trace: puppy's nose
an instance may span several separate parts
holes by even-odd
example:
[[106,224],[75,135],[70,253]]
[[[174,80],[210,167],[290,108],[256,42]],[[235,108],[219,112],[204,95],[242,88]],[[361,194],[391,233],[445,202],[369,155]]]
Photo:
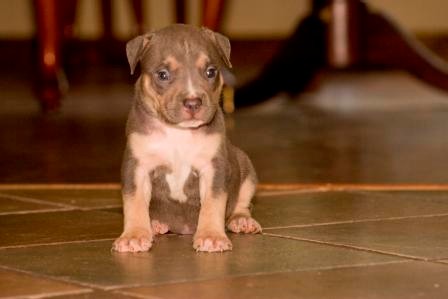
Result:
[[195,112],[200,108],[202,104],[202,100],[199,98],[188,98],[183,101],[183,103],[184,107],[189,111],[194,113]]

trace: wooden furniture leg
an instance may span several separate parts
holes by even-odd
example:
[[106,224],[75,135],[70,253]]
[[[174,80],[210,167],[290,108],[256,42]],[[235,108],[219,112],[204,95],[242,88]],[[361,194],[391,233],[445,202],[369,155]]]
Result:
[[54,110],[60,106],[60,100],[62,91],[63,79],[60,63],[60,34],[58,31],[59,25],[57,12],[58,0],[35,0],[34,3],[37,26],[38,52],[38,77],[36,89],[37,95],[42,108],[45,111]]
[[354,66],[391,68],[405,70],[426,82],[437,87],[448,91],[448,63],[433,54],[413,36],[405,32],[392,20],[383,14],[370,11],[365,2],[357,0],[332,0],[330,3],[331,15],[328,32],[328,48],[329,66],[337,68],[345,68]]
[[175,3],[176,22],[179,23],[186,23],[187,19],[186,21],[186,0],[176,0]]
[[137,30],[136,34],[143,34],[145,31],[144,17],[143,10],[143,1],[141,0],[132,0],[131,2],[136,22]]
[[363,63],[369,66],[375,66],[386,67],[405,70],[429,84],[448,91],[448,63],[434,54],[414,37],[404,31],[390,19],[383,15],[370,12],[368,12],[367,23],[364,29],[368,40],[364,41],[366,49],[363,59]]
[[296,30],[280,49],[277,53],[264,67],[258,76],[253,80],[235,90],[235,108],[250,106],[264,101],[274,96],[280,92],[285,92],[290,94],[294,94],[303,90],[315,76],[318,71],[325,66],[326,55],[325,51],[326,45],[325,37],[326,31],[326,25],[321,19],[320,14],[327,0],[314,1],[310,14],[299,22]]
[[202,2],[203,16],[202,21],[202,25],[214,31],[219,31],[224,11],[224,0],[203,0]]
[[421,44],[416,38],[400,29],[393,21],[382,14],[370,11],[365,1],[357,0],[314,0],[311,14],[300,23],[295,34],[288,40],[285,46],[264,69],[256,79],[236,90],[235,97],[235,103],[237,107],[259,103],[280,92],[296,93],[303,89],[321,67],[325,66],[338,69],[359,68],[390,68],[404,70],[432,85],[448,91],[448,63],[437,57]]

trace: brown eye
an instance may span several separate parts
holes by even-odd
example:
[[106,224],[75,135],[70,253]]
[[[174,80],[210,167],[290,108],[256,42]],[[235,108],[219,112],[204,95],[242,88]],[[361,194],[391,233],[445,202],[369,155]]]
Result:
[[217,75],[217,69],[214,67],[208,67],[206,70],[205,74],[208,79],[212,79],[216,77]]
[[166,81],[170,80],[170,73],[166,70],[161,70],[156,73],[157,77],[160,81]]

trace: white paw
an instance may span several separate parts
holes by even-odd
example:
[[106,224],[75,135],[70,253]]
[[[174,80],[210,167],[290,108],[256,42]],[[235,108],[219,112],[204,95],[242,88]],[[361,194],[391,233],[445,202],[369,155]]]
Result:
[[225,251],[232,250],[232,244],[225,234],[223,235],[218,234],[214,233],[208,233],[210,234],[204,233],[206,234],[196,234],[193,239],[193,247],[196,251],[209,252],[221,252]]
[[251,217],[243,216],[233,216],[227,225],[227,228],[231,231],[235,233],[250,233],[254,234],[259,233],[263,230],[262,229],[260,225],[256,220]]
[[167,224],[159,222],[158,220],[151,220],[151,224],[152,228],[154,234],[164,234],[168,232],[169,230],[169,228]]
[[113,242],[112,250],[119,252],[143,252],[147,251],[151,248],[153,240],[153,236],[149,231],[143,230],[136,230],[129,232],[125,232],[117,239]]

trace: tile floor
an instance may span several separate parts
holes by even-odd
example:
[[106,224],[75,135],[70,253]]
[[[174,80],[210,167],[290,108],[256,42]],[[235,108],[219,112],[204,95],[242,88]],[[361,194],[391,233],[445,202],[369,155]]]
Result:
[[231,252],[212,254],[196,253],[191,247],[191,236],[166,235],[158,237],[152,250],[148,253],[130,254],[118,254],[110,251],[112,241],[120,233],[122,222],[118,185],[93,185],[9,186],[3,185],[0,190],[0,297],[25,298],[57,297],[63,298],[445,298],[448,294],[448,239],[445,234],[448,223],[448,190],[420,191],[376,191],[356,190],[338,191],[294,190],[275,192],[260,192],[255,201],[254,215],[265,228],[262,235],[230,235],[235,248]]

